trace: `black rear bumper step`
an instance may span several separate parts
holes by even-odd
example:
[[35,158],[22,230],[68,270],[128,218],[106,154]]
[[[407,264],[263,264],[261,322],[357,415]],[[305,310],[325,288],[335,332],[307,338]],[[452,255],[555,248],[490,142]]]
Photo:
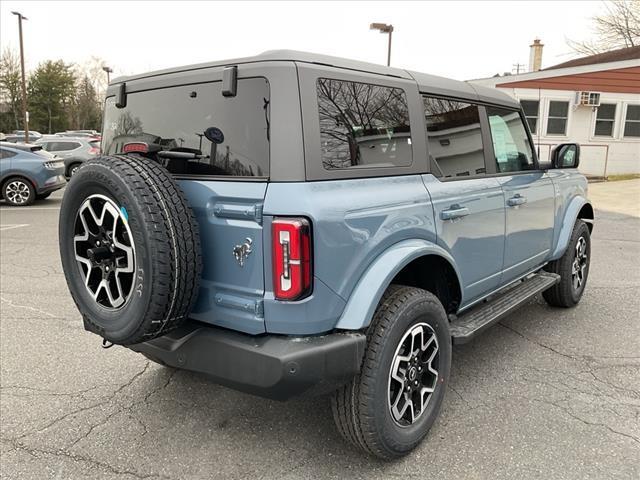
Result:
[[303,393],[323,393],[331,391],[348,381],[359,372],[365,350],[366,336],[362,333],[332,333],[318,336],[300,337],[290,337],[279,335],[252,336],[191,321],[166,335],[143,343],[128,346],[129,348],[163,364],[182,369],[204,373],[218,383],[238,390],[281,401]]
[[450,325],[450,329],[454,344],[465,344],[483,331],[496,323],[529,301],[532,297],[556,284],[560,279],[559,275],[546,272],[538,272],[522,281],[516,286],[497,294],[493,299],[474,308],[453,320]]

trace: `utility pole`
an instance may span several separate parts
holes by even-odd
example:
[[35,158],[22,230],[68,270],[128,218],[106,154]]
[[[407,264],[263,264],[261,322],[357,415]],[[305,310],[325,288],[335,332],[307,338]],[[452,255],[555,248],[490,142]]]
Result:
[[512,73],[515,69],[515,73],[518,74],[520,73],[522,67],[524,71],[525,64],[515,63],[517,64],[513,64],[513,66]]
[[27,109],[27,103],[26,80],[25,71],[24,52],[23,43],[22,20],[29,20],[18,12],[13,11],[12,14],[17,15],[19,22],[19,37],[20,49],[21,65],[22,95],[23,125],[25,133],[25,143],[29,143],[29,115]]
[[378,30],[382,33],[388,33],[388,49],[387,62],[387,66],[390,66],[391,51],[392,39],[392,33],[394,29],[393,25],[389,24],[377,23],[373,23],[369,25],[371,30]]

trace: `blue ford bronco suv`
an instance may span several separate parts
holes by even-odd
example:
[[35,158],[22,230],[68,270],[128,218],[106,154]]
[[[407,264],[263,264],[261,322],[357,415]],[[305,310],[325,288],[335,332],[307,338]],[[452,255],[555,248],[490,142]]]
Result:
[[452,344],[468,341],[540,293],[554,307],[572,307],[580,301],[588,278],[593,210],[587,198],[587,181],[578,171],[579,145],[558,144],[549,163],[540,162],[519,103],[498,91],[425,74],[342,59],[291,51],[272,51],[250,58],[201,64],[116,79],[109,85],[104,111],[103,156],[84,163],[69,183],[61,208],[59,234],[61,256],[68,285],[88,330],[164,365],[203,373],[221,384],[258,395],[283,400],[302,393],[331,393],[333,413],[340,433],[355,446],[384,459],[407,454],[426,436],[441,407],[451,371]]

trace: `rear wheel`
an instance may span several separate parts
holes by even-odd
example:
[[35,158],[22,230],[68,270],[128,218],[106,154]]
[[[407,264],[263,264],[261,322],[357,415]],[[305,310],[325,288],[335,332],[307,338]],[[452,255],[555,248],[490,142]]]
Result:
[[332,409],[338,430],[346,440],[365,451],[381,458],[389,459],[403,456],[416,447],[428,432],[437,417],[443,400],[451,366],[451,340],[447,315],[439,300],[432,293],[412,287],[391,286],[382,298],[367,334],[368,342],[361,372],[348,384],[333,394]]
[[544,270],[560,275],[560,282],[544,292],[543,297],[549,305],[567,308],[575,306],[580,300],[586,286],[590,263],[590,248],[591,244],[589,228],[584,221],[577,219],[567,249],[562,257],[548,264]]
[[35,189],[30,181],[22,177],[13,177],[5,181],[2,187],[2,197],[10,204],[16,206],[27,206],[34,203],[36,196]]
[[81,164],[79,163],[74,163],[76,164],[72,164],[68,169],[68,171],[67,176],[70,178],[74,176],[77,172],[80,167]]

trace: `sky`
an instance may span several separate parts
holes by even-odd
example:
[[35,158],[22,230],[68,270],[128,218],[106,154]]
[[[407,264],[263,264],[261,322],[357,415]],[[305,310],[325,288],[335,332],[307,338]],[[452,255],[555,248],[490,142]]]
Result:
[[116,2],[8,1],[0,0],[0,48],[19,48],[17,17],[10,13],[17,10],[29,19],[23,23],[26,66],[29,71],[48,58],[82,65],[92,57],[99,57],[114,70],[114,75],[137,73],[175,66],[254,55],[270,49],[288,49],[301,50],[384,64],[387,52],[387,35],[368,29],[371,22],[390,23],[394,25],[391,65],[462,80],[485,77],[512,70],[515,63],[528,65],[529,47],[535,37],[544,43],[543,68],[574,58],[566,42],[566,38],[582,40],[592,37],[590,18],[604,9],[602,2],[595,1],[423,2],[232,2],[142,1]]

